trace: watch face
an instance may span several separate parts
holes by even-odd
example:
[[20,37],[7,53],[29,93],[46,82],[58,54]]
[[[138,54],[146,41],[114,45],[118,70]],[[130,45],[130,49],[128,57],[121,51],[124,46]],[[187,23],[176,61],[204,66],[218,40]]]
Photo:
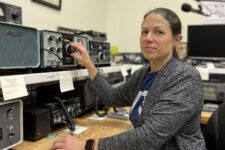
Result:
[[86,141],[85,150],[93,150],[94,148],[95,140],[91,139],[90,139]]

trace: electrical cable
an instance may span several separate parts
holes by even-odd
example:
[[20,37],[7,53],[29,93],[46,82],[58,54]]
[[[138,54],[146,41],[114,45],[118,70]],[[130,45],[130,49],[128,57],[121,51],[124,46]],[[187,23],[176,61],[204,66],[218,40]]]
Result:
[[67,122],[66,122],[70,131],[73,131],[71,132],[75,131],[75,123],[73,122],[71,117],[66,109],[65,105],[64,104],[60,98],[58,97],[54,97],[58,102],[62,108],[65,115],[67,119]]
[[52,51],[51,51],[47,49],[41,49],[44,50],[48,52],[53,54],[54,55],[61,61],[63,60],[60,56]]

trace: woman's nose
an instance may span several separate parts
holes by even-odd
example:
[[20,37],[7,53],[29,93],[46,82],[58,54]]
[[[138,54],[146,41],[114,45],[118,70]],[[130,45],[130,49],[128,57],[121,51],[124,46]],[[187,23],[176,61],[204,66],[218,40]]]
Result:
[[150,31],[147,35],[146,39],[150,41],[154,40],[153,39],[153,35]]

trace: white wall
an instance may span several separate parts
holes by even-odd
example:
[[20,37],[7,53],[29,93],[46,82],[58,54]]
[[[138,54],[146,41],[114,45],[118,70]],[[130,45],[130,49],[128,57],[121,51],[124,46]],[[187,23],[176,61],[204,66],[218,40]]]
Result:
[[35,27],[39,29],[44,29],[56,31],[58,26],[68,27],[74,29],[88,30],[92,29],[98,31],[107,32],[108,41],[112,44],[110,45],[118,46],[120,52],[135,52],[140,51],[139,45],[140,27],[144,14],[150,10],[159,7],[165,7],[171,9],[177,13],[180,18],[182,22],[183,28],[182,32],[183,34],[183,41],[186,42],[187,36],[187,32],[186,34],[188,24],[203,24],[203,17],[197,14],[190,13],[186,13],[181,11],[181,6],[184,2],[191,4],[195,8],[197,8],[197,3],[193,0],[62,0],[62,7],[61,11],[56,10],[31,1],[32,0],[0,0],[0,1],[16,5],[22,7],[23,13],[23,25],[28,26]]
[[22,7],[23,15],[23,25],[28,26],[35,27],[39,29],[44,29],[56,31],[58,26],[61,26],[74,29],[88,30],[93,29],[99,31],[106,32],[106,22],[107,18],[106,9],[107,1],[105,0],[62,0],[62,6],[61,11],[48,7],[32,1],[30,0],[0,0],[2,2],[3,2],[16,5]]
[[139,38],[141,30],[141,25],[144,14],[150,10],[159,7],[165,7],[170,9],[177,13],[181,20],[183,29],[182,28],[183,38],[183,42],[186,42],[187,36],[187,32],[186,34],[188,24],[203,24],[203,17],[197,14],[190,13],[186,13],[180,10],[183,3],[187,3],[191,4],[194,8],[198,8],[197,3],[193,0],[156,0],[108,0],[107,7],[107,28],[108,40],[114,45],[118,46],[120,52],[124,51],[127,52],[135,52],[140,51],[139,44]]

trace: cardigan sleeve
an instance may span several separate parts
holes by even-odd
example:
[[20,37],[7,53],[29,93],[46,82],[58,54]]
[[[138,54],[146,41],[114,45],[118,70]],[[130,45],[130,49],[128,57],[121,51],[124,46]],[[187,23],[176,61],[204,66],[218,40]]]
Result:
[[[98,73],[96,76],[89,84],[92,89],[96,91],[96,92],[102,99],[104,103],[108,106],[122,107],[125,106],[131,106],[137,93],[137,82],[140,81],[137,79],[138,71],[137,71],[123,84],[118,87],[114,88]],[[135,86],[136,88],[134,88]]]
[[201,80],[198,73],[192,70],[191,72],[183,72],[174,77],[169,79],[163,83],[164,85],[163,91],[159,97],[157,101],[153,107],[146,105],[143,107],[149,107],[149,113],[140,115],[144,115],[144,123],[139,127],[129,131],[110,137],[100,139],[98,144],[99,150],[134,150],[147,150],[145,149],[158,150],[172,137],[194,116],[199,114],[203,102],[202,95],[202,91]]

